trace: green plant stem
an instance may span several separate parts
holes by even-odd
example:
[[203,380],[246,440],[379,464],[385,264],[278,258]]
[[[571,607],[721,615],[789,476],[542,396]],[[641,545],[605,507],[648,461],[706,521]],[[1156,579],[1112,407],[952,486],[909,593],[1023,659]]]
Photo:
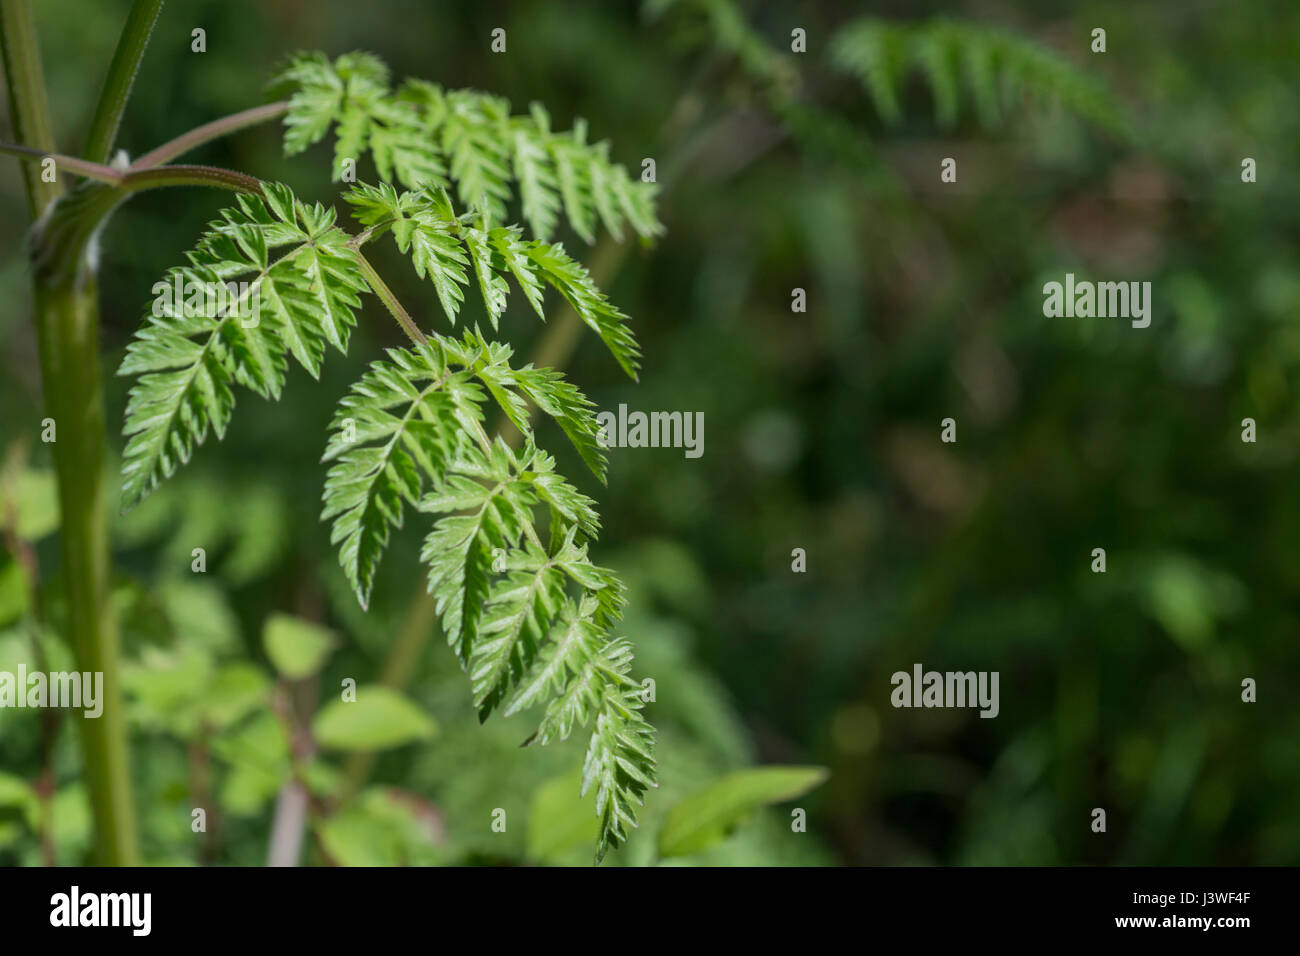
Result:
[[[61,513],[60,542],[63,581],[68,609],[67,633],[79,670],[103,673],[102,715],[97,719],[78,717],[85,774],[95,828],[95,862],[104,865],[131,865],[139,860],[119,669],[119,647],[109,588],[109,558],[104,460],[105,426],[100,381],[96,287],[93,277],[79,284],[34,280],[34,300],[46,414],[55,422],[53,449]],[[29,0],[0,0],[0,37],[15,133],[29,147],[47,154],[55,151],[37,39]],[[63,193],[60,184],[42,182],[37,166],[26,167],[29,204],[34,221]]]
[[88,161],[106,163],[112,150],[122,116],[146,47],[164,0],[135,0],[128,15],[108,70],[88,135],[84,156]]
[[100,381],[98,317],[95,281],[91,279],[77,286],[37,284],[35,300],[46,413],[55,423],[54,457],[59,491],[62,570],[68,613],[68,635],[79,670],[103,674],[102,715],[98,718],[75,717],[80,727],[84,758],[84,779],[89,791],[96,835],[95,862],[101,865],[134,865],[137,861],[137,842],[128,759],[126,725],[119,669],[120,650],[109,585],[108,518],[104,453],[105,422]]
[[[10,102],[10,113],[16,137],[43,154],[56,150],[37,38],[29,0],[0,0],[0,47],[3,57]],[[62,191],[62,185],[42,181],[39,168],[26,165],[23,169],[32,219],[38,218],[48,204],[58,198]]]
[[428,340],[382,278],[360,251],[358,242],[354,241],[351,244],[357,257],[357,261],[362,273],[370,287],[384,304],[407,335],[415,344],[428,344]]

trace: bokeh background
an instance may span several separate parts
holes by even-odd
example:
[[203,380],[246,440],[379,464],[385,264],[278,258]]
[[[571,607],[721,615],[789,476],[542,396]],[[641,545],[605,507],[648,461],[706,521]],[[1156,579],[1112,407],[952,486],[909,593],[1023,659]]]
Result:
[[[597,559],[623,572],[635,595],[624,630],[638,648],[638,673],[655,677],[661,787],[650,796],[641,833],[610,863],[650,863],[666,808],[730,771],[757,764],[824,765],[831,776],[808,795],[749,816],[723,841],[672,862],[731,864],[1292,864],[1300,862],[1300,422],[1294,385],[1300,378],[1300,113],[1295,108],[1300,6],[1279,0],[1242,3],[834,2],[588,2],[432,3],[413,0],[190,0],[164,7],[118,141],[136,155],[200,123],[265,101],[273,68],[295,50],[373,51],[404,75],[545,104],[561,128],[580,116],[630,170],[655,157],[666,235],[652,247],[564,236],[632,319],[646,356],[640,384],[629,383],[590,335],[562,360],[599,407],[704,412],[705,456],[690,461],[675,449],[615,449],[605,489],[550,443],[604,516]],[[243,395],[229,433],[114,529],[116,593],[127,654],[133,769],[147,861],[165,863],[263,864],[290,748],[265,699],[310,711],[343,678],[395,680],[438,727],[429,740],[380,753],[355,800],[313,819],[305,863],[588,862],[587,824],[569,806],[582,746],[520,749],[527,720],[475,720],[468,687],[421,597],[420,516],[412,514],[383,564],[369,614],[350,595],[318,514],[325,432],[334,404],[382,347],[401,344],[401,332],[371,300],[347,359],[331,358],[319,384],[297,371],[278,405]],[[50,660],[61,660],[59,560],[23,239],[27,222],[17,165],[5,159],[0,191],[0,448],[39,570],[40,639]],[[42,714],[0,710],[0,863],[81,862],[92,839],[73,726],[42,732]],[[103,357],[111,373],[161,277],[229,198],[206,190],[141,194],[115,216],[103,237]],[[103,0],[40,0],[37,11],[60,146],[77,152],[127,5]],[[286,160],[274,123],[205,147],[191,159],[240,169],[340,207],[325,144]],[[891,708],[889,675],[918,662],[933,670],[999,670],[1001,714]],[[1152,281],[1153,323],[1042,317],[1042,284],[1069,271],[1094,279]],[[275,685],[261,634],[275,612],[317,622],[337,639],[318,681]],[[0,555],[0,668],[30,660],[34,617],[12,542]],[[927,42],[979,43],[1024,54],[956,73],[951,89],[924,67]],[[433,292],[384,249],[377,263],[418,320],[435,322]],[[322,755],[309,768],[324,793],[358,774],[356,760]],[[526,357],[544,332],[512,304],[502,334]],[[876,20],[864,84],[849,31],[868,12]],[[109,376],[109,422],[120,423],[127,381]],[[191,833],[190,807],[211,807],[208,834]],[[958,159],[958,183],[939,182],[941,158]],[[207,548],[208,573],[191,573],[191,548]],[[958,420],[957,444],[938,441],[944,417]],[[790,832],[793,806],[807,809],[808,833]],[[489,52],[493,28],[507,28],[507,53]],[[807,53],[790,53],[792,28],[807,30]],[[1107,833],[1091,832],[1091,808],[1107,809]],[[1090,53],[1092,28],[1107,30],[1107,52]],[[1257,160],[1258,182],[1241,182],[1242,158]],[[1107,573],[1089,571],[1095,547],[1107,549]],[[807,573],[791,572],[791,549],[806,549]],[[1241,702],[1244,677],[1258,681],[1258,702]],[[1242,418],[1257,421],[1258,442],[1242,443]],[[807,290],[807,313],[791,312],[793,288]],[[190,52],[194,28],[206,30],[207,53]],[[504,834],[490,829],[495,807],[512,820]]]

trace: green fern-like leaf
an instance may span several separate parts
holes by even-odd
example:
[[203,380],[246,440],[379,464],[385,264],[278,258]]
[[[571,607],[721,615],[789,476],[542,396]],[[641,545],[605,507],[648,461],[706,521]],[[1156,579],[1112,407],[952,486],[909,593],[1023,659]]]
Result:
[[631,647],[625,642],[616,642],[606,647],[593,668],[603,679],[600,707],[588,748],[583,769],[583,794],[595,785],[596,811],[601,823],[596,860],[626,840],[629,828],[636,828],[637,807],[642,804],[645,790],[655,787],[653,748],[655,732],[642,715],[643,691],[628,675],[632,661]]
[[376,362],[339,405],[333,424],[334,432],[322,460],[335,463],[326,477],[322,520],[333,520],[331,543],[340,546],[340,562],[363,607],[367,606],[379,560],[388,543],[390,528],[402,525],[403,502],[414,505],[421,495],[422,474],[442,472],[461,435],[454,425],[457,414],[474,407],[468,373],[454,374],[437,348],[425,347],[413,351],[389,350],[389,363]]
[[[594,725],[585,767],[603,825],[597,856],[625,840],[646,787],[654,784],[652,731],[640,716],[639,687],[627,676],[631,651],[608,636],[622,616],[625,589],[613,573],[591,562],[587,548],[601,527],[592,501],[556,472],[554,459],[536,446],[527,409],[530,403],[556,419],[598,477],[605,473],[591,402],[554,370],[510,366],[511,350],[469,330],[458,340],[434,334],[427,345],[389,352],[386,360],[376,362],[338,407],[325,459],[334,463],[326,482],[323,518],[334,521],[332,534],[344,570],[363,604],[368,600],[379,558],[409,505],[437,518],[421,552],[446,637],[466,668],[481,720],[503,707],[508,715],[548,701],[535,741],[543,744],[566,738],[579,726]],[[500,438],[490,443],[481,427],[491,401],[527,436],[525,448],[513,452]],[[550,534],[546,545],[536,531],[537,509],[548,511]]]
[[300,203],[284,185],[264,184],[262,197],[241,196],[236,207],[223,212],[188,255],[189,264],[170,271],[155,288],[159,303],[128,347],[118,374],[142,376],[130,392],[124,434],[129,437],[122,465],[124,509],[131,507],[186,461],[211,430],[222,437],[236,404],[232,385],[239,384],[269,399],[281,395],[289,353],[315,377],[319,375],[326,342],[344,352],[365,285],[346,235],[335,225],[332,210]]
[[512,124],[514,173],[518,183],[523,214],[536,238],[546,242],[555,231],[562,203],[557,173],[548,146],[551,139],[549,116],[539,104],[533,104],[530,117]]
[[[363,607],[368,604],[376,569],[392,529],[402,527],[404,505],[417,506],[431,478],[444,474],[464,443],[481,430],[484,404],[489,396],[522,432],[530,436],[529,402],[556,420],[596,475],[603,479],[605,460],[596,440],[597,428],[590,401],[553,370],[510,367],[511,350],[507,346],[487,342],[471,331],[458,341],[435,335],[427,345],[389,350],[387,361],[377,361],[339,404],[323,461],[334,463],[325,483],[323,520],[333,520],[332,543],[340,546],[340,562]],[[555,505],[590,535],[599,527],[588,500],[543,471],[534,479],[542,497],[556,497]]]
[[655,184],[632,179],[623,167],[610,161],[607,143],[588,144],[581,120],[569,131],[554,131],[547,111],[535,103],[526,115],[511,115],[509,101],[473,90],[445,90],[424,81],[409,80],[393,91],[386,75],[367,54],[347,54],[332,63],[319,52],[294,56],[281,70],[273,85],[290,91],[285,137],[285,153],[296,154],[324,138],[333,127],[336,137],[334,179],[342,179],[343,159],[358,161],[368,148],[382,180],[395,179],[410,190],[436,186],[453,191],[464,207],[481,209],[493,224],[505,223],[508,206],[517,199],[535,240],[549,241],[558,226],[561,212],[582,240],[594,242],[597,215],[614,238],[621,238],[625,225],[646,239],[663,233],[655,212]]
[[[553,461],[531,445],[516,454],[499,442],[486,450],[466,442],[460,459],[421,504],[421,511],[444,515],[427,538],[422,558],[430,565],[430,584],[448,638],[467,667],[481,720],[504,703],[507,716],[548,700],[537,732],[529,739],[544,744],[567,738],[578,726],[594,725],[584,764],[583,792],[594,786],[601,831],[596,860],[625,840],[647,788],[654,786],[653,731],[641,715],[641,688],[629,675],[632,657],[629,644],[607,636],[621,618],[624,591],[614,574],[591,563],[583,540],[596,521],[589,503],[553,474]],[[544,548],[533,529],[533,507],[547,504],[553,528],[550,545]]]
[[[544,708],[534,739],[544,745],[591,726],[582,790],[594,789],[600,828],[596,859],[625,840],[647,787],[654,786],[653,731],[641,715],[640,687],[630,678],[631,646],[610,636],[622,618],[626,590],[614,573],[591,562],[588,549],[601,529],[594,502],[558,473],[554,459],[537,445],[532,411],[552,418],[599,480],[607,467],[591,402],[556,370],[512,365],[512,349],[472,328],[453,336],[421,333],[362,254],[362,246],[389,231],[454,326],[469,286],[476,286],[495,329],[514,289],[544,318],[544,288],[553,288],[603,340],[623,369],[635,378],[640,352],[622,314],[560,245],[543,241],[558,228],[562,211],[579,235],[591,241],[598,220],[617,236],[625,225],[646,237],[660,232],[651,192],[609,161],[606,144],[587,145],[583,127],[556,134],[540,106],[521,118],[501,99],[410,80],[394,94],[384,64],[368,54],[349,54],[331,63],[319,54],[295,57],[280,79],[292,87],[285,150],[298,153],[335,130],[335,177],[369,149],[382,176],[408,185],[357,186],[344,197],[365,229],[353,237],[337,226],[333,209],[301,202],[284,185],[264,184],[210,224],[183,266],[171,271],[156,290],[224,291],[209,308],[205,296],[163,295],[131,343],[118,373],[137,376],[126,411],[123,498],[130,507],[185,462],[211,431],[222,437],[233,413],[236,384],[272,399],[282,394],[290,356],[317,378],[328,346],[346,352],[362,291],[376,291],[416,343],[374,362],[338,405],[322,460],[328,466],[321,505],[344,574],[364,609],[369,603],[384,550],[411,508],[433,521],[420,554],[446,637],[467,671],[478,716]],[[483,429],[493,406],[524,436],[519,451]],[[503,220],[516,197],[536,239]],[[457,213],[452,193],[468,211]]]
[[399,194],[387,183],[377,187],[361,184],[345,195],[362,223],[373,228],[391,229],[399,250],[411,256],[418,275],[432,280],[443,311],[454,324],[473,271],[488,312],[494,323],[505,307],[507,289],[506,274],[513,277],[539,316],[543,316],[541,286],[550,285],[571,305],[583,321],[597,333],[626,373],[636,380],[641,352],[623,314],[595,285],[586,269],[566,253],[562,245],[521,239],[517,227],[504,226],[482,229],[483,212],[456,215],[446,190],[429,188]]

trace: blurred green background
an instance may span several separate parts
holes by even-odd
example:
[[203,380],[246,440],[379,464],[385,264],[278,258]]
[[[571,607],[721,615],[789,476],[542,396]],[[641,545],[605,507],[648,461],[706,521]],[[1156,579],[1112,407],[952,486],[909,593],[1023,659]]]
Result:
[[[676,449],[614,449],[605,489],[550,444],[604,516],[597,559],[620,570],[634,590],[624,632],[637,646],[637,674],[655,678],[661,788],[650,795],[641,832],[610,863],[650,863],[667,810],[728,772],[757,764],[824,765],[831,776],[807,795],[744,818],[729,837],[669,862],[732,864],[1294,864],[1300,861],[1300,485],[1298,220],[1300,5],[1274,0],[1235,4],[820,2],[477,3],[196,0],[164,6],[118,140],[134,156],[204,121],[260,103],[276,63],[299,49],[374,51],[404,76],[544,103],[560,128],[581,116],[629,170],[655,157],[667,235],[652,248],[559,237],[588,262],[633,322],[646,356],[640,385],[624,380],[599,343],[584,335],[565,371],[600,407],[704,412],[705,456],[689,461]],[[338,811],[314,809],[305,863],[587,862],[594,822],[571,794],[583,744],[520,749],[528,721],[474,718],[468,685],[422,603],[418,514],[392,544],[367,614],[349,593],[318,514],[326,427],[339,396],[401,331],[370,301],[348,358],[329,361],[319,384],[296,372],[278,405],[244,395],[229,433],[114,529],[116,591],[128,663],[133,769],[148,862],[262,864],[292,748],[267,701],[308,713],[347,676],[364,685],[397,673],[422,715],[411,743],[380,752],[361,794]],[[40,643],[52,666],[61,659],[59,561],[24,244],[26,216],[17,164],[5,159],[0,199],[0,453],[20,532],[0,554],[0,669],[31,661],[34,612],[15,553],[27,540],[39,565]],[[42,714],[0,709],[0,863],[81,862],[91,837],[73,726],[42,730]],[[150,288],[229,198],[207,190],[144,193],[117,214],[103,236],[102,323],[105,369],[111,372],[149,304]],[[40,0],[37,11],[60,147],[77,152],[128,4],[103,0]],[[287,161],[274,124],[204,147],[190,158],[288,183],[304,198],[337,203],[325,144]],[[999,670],[1001,714],[891,708],[889,675],[918,661],[931,670]],[[1042,317],[1042,284],[1065,274],[1153,283],[1153,323]],[[1044,55],[995,79],[960,70],[950,91],[923,67],[930,38],[976,44],[992,28]],[[277,613],[316,623],[333,641],[318,681],[276,682],[263,634]],[[436,315],[433,292],[385,250],[377,264],[421,322]],[[854,74],[848,29],[869,12],[879,84]],[[309,760],[313,789],[337,794],[357,762],[329,752]],[[512,305],[502,336],[529,357],[542,330]],[[115,455],[127,381],[109,377]],[[958,183],[939,183],[941,158],[958,158]],[[208,833],[191,833],[192,807],[209,806]],[[944,417],[958,420],[957,444],[938,441]],[[507,28],[507,53],[488,51],[493,28]],[[1107,809],[1107,833],[1090,831],[1092,807]],[[1089,52],[1092,28],[1106,28],[1107,52]],[[1258,183],[1241,183],[1242,158],[1257,160]],[[1241,702],[1242,678],[1258,681],[1258,703]],[[191,573],[192,548],[207,549],[207,573]],[[807,30],[807,53],[789,52],[794,27]],[[807,290],[807,313],[791,313],[791,289]],[[793,808],[807,809],[808,833],[791,832]],[[1107,573],[1089,572],[1095,547],[1107,549]],[[791,572],[791,549],[807,550],[807,573]],[[191,53],[191,30],[202,27],[208,52]],[[1258,442],[1241,442],[1246,417],[1258,422]]]

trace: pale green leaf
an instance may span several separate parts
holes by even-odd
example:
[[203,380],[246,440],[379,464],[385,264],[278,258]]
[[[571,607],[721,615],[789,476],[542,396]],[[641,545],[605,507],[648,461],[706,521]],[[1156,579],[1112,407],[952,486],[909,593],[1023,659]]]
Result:
[[263,641],[266,652],[277,672],[290,680],[301,680],[318,672],[338,642],[332,632],[313,622],[301,618],[275,612],[268,618],[263,628]]
[[316,741],[327,749],[358,751],[373,751],[389,749],[432,738],[436,732],[436,724],[426,713],[397,691],[378,685],[357,687],[355,701],[336,700],[324,706],[318,713],[313,723],[313,731]]
[[680,801],[670,809],[659,835],[659,852],[664,858],[699,852],[725,838],[734,827],[760,807],[797,798],[822,783],[828,777],[828,770],[820,767],[772,766],[736,771],[718,780],[703,790]]

